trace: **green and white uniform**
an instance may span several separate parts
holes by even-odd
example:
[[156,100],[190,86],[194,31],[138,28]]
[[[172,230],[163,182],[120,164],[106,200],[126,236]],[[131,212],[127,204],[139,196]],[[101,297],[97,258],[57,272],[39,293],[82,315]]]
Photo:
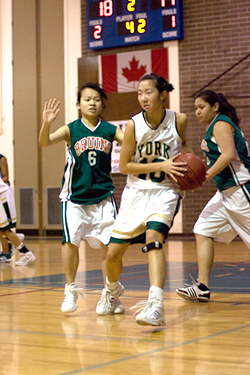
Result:
[[223,121],[229,123],[234,129],[234,133],[235,147],[237,152],[236,157],[226,168],[213,178],[217,188],[221,191],[233,186],[238,186],[243,185],[250,180],[250,158],[248,145],[244,137],[244,135],[238,126],[233,123],[231,119],[227,116],[220,114],[219,113],[213,121],[212,121],[202,142],[201,147],[206,156],[209,168],[217,161],[221,154],[219,147],[213,135],[213,130],[214,126],[217,121]]
[[[3,231],[16,227],[16,209],[15,204],[14,193],[12,188],[9,183],[10,182],[6,183],[2,180],[2,174],[0,168],[0,221],[0,230]],[[0,154],[0,159],[5,156],[1,154]]]
[[[92,247],[100,247],[100,242],[106,245],[109,243],[111,232],[116,214],[116,209],[114,199],[112,195],[115,189],[110,175],[111,169],[111,158],[112,144],[116,131],[116,127],[108,122],[100,121],[94,129],[91,129],[83,123],[82,118],[68,124],[70,132],[70,140],[71,146],[68,150],[67,161],[65,168],[60,196],[62,207],[63,237],[63,243],[67,242],[72,243],[79,247],[81,240],[87,239]],[[94,239],[98,239],[97,243]]]
[[234,137],[236,152],[236,158],[222,171],[213,178],[218,190],[202,211],[194,227],[194,233],[203,235],[212,238],[217,241],[224,241],[229,244],[238,234],[250,249],[250,157],[248,145],[239,127],[233,123],[229,117],[221,114],[218,114],[211,123],[202,142],[201,147],[206,156],[208,166],[211,167],[218,159],[221,154],[220,149],[213,135],[213,130],[214,126],[217,121],[223,121],[229,123],[234,129]]

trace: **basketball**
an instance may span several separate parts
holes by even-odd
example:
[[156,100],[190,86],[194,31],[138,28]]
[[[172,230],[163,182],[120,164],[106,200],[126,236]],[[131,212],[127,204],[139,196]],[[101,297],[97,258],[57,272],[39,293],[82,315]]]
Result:
[[193,190],[202,185],[205,180],[206,176],[206,170],[205,165],[201,159],[197,156],[193,154],[189,153],[184,153],[186,154],[182,154],[175,159],[174,162],[186,162],[187,164],[188,165],[184,166],[187,170],[184,174],[183,176],[179,176],[175,175],[175,179],[176,178],[178,182],[177,183],[181,190]]

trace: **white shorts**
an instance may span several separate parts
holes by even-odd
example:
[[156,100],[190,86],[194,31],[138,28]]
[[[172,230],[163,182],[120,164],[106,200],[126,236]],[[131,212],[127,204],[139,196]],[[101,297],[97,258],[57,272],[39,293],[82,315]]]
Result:
[[222,192],[218,191],[215,194],[202,211],[194,227],[194,233],[212,238],[216,241],[230,243],[238,234],[249,249],[250,247],[250,195],[246,188],[244,194],[242,187],[233,187]]
[[15,204],[14,193],[11,186],[10,185],[8,190],[0,194],[1,203],[0,206],[0,231],[4,231],[8,229],[15,228],[17,219],[16,216],[16,209]]
[[145,233],[147,229],[154,229],[163,233],[167,236],[168,231],[172,225],[174,217],[178,211],[180,204],[181,196],[172,189],[164,190],[157,189],[145,190],[126,186],[123,192],[118,215],[112,233],[112,239],[115,239],[128,241],[137,237]]
[[76,204],[70,201],[61,201],[61,212],[63,228],[63,239],[62,243],[68,242],[73,244],[79,248],[81,240],[87,240],[90,246],[94,248],[101,248],[103,243],[106,247],[109,243],[114,222],[117,212],[114,198],[111,196],[97,204],[85,205]]

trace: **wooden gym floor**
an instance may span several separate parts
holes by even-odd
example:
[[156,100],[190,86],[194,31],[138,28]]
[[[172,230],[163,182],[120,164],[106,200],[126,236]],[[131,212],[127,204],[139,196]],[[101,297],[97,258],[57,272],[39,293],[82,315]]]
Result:
[[125,315],[107,316],[101,317],[96,315],[95,308],[100,298],[102,287],[102,278],[100,268],[100,252],[81,245],[80,265],[77,280],[83,286],[86,300],[79,297],[77,312],[70,314],[62,314],[60,308],[64,294],[65,281],[61,259],[61,246],[60,239],[27,239],[24,244],[36,254],[36,261],[24,267],[14,266],[14,262],[0,265],[1,288],[0,293],[0,375],[72,375],[77,374],[102,375],[160,375],[164,374],[189,375],[245,375],[250,373],[250,252],[241,241],[235,241],[229,245],[216,244],[215,262],[212,273],[211,284],[212,295],[210,303],[198,303],[185,301],[175,294],[175,289],[191,281],[189,274],[196,278],[197,272],[195,242],[191,240],[170,240],[165,245],[167,264],[167,274],[164,297],[166,327],[138,326],[132,311],[128,309],[139,301],[147,298],[149,285],[147,267],[147,255],[141,253],[141,245],[132,245],[124,256],[124,270],[121,280],[126,289],[121,299],[126,309]]

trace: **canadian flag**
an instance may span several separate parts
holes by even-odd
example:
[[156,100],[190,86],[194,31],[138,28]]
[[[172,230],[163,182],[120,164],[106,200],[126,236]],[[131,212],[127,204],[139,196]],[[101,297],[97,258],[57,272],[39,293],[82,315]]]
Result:
[[146,74],[155,73],[168,79],[168,51],[165,47],[164,49],[146,50],[122,53],[114,55],[102,55],[98,56],[99,72],[99,82],[104,90],[109,93],[113,93],[118,92],[118,93],[125,92],[137,91],[138,83],[141,77]]

